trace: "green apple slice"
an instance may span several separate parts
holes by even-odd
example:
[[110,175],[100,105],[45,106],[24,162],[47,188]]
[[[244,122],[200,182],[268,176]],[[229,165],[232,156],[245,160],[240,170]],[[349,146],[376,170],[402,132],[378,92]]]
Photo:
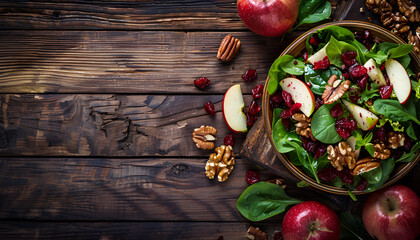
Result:
[[380,86],[382,86],[386,85],[386,81],[384,76],[381,70],[378,68],[376,63],[374,59],[372,58],[371,57],[364,65],[364,66],[367,70],[368,77],[369,76],[372,80],[372,81]]
[[361,129],[365,131],[367,131],[371,129],[377,124],[378,120],[379,120],[377,116],[368,110],[354,104],[345,100],[342,100],[344,104],[349,111],[351,113]]
[[310,57],[308,58],[308,62],[309,62],[313,65],[315,62],[323,60],[325,57],[326,56],[327,56],[326,52],[326,48],[328,44],[328,42],[323,48],[319,50],[314,54]]

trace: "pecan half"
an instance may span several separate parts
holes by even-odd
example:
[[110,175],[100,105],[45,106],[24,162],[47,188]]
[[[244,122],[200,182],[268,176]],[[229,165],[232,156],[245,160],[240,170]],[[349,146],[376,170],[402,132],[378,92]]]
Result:
[[284,189],[286,188],[285,179],[283,178],[277,177],[279,178],[274,178],[266,181],[266,182],[275,184],[282,187]]
[[217,57],[220,61],[224,62],[228,62],[232,60],[236,55],[239,51],[241,44],[240,40],[228,34],[222,41],[218,50]]
[[214,149],[214,141],[217,139],[213,136],[217,134],[217,129],[211,126],[204,126],[204,125],[199,128],[194,129],[193,134],[192,132],[193,140],[196,144],[196,147],[202,149]]
[[416,54],[420,57],[420,27],[417,27],[416,32],[417,33],[413,35],[412,32],[409,32],[408,37],[408,43],[412,45],[413,45],[414,49],[413,49]]
[[349,89],[351,81],[347,80],[346,80],[340,83],[340,80],[337,80],[337,76],[336,75],[332,75],[328,81],[328,83],[332,83],[333,84],[326,85],[322,97],[324,104],[331,104],[343,96],[344,93]]
[[399,9],[410,21],[411,22],[419,22],[420,20],[420,14],[416,7],[416,3],[414,1],[406,0],[399,0],[397,1],[399,8]]
[[376,159],[368,157],[357,161],[356,164],[356,165],[352,171],[351,172],[353,176],[358,175],[362,173],[370,171],[380,166],[380,162]]

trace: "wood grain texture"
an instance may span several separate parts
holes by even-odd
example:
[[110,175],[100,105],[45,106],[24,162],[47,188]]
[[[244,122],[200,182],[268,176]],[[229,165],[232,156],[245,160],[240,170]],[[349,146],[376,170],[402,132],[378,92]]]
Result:
[[[245,220],[236,209],[236,200],[248,185],[244,179],[245,173],[249,168],[260,174],[262,180],[268,180],[276,176],[266,170],[260,169],[246,160],[237,159],[234,170],[227,181],[223,183],[207,179],[204,174],[205,158],[148,158],[140,159],[128,158],[124,159],[90,158],[2,158],[0,162],[0,211],[0,219],[64,220],[107,220],[111,221],[126,220],[157,221],[241,221]],[[310,189],[301,190],[294,182],[287,181],[286,193],[301,200],[318,200],[338,211],[345,202],[337,203],[331,198]],[[270,221],[280,221],[283,215],[271,218]]]
[[[239,30],[247,30],[246,26],[242,23],[237,12],[236,0],[215,0],[203,1],[193,0],[188,2],[176,0],[156,0],[158,1],[146,0],[137,1],[131,0],[92,1],[84,0],[74,1],[68,0],[56,0],[52,1],[33,1],[29,2],[15,1],[0,1],[0,28],[7,29],[105,29],[130,29],[134,30],[157,29],[184,30],[206,29],[207,30],[226,30],[230,31]],[[331,0],[334,12],[337,6],[337,0]]]
[[[136,31],[132,32],[118,31],[113,32],[101,31],[3,31],[0,35],[0,93],[129,93],[160,94],[184,93],[195,94],[223,94],[231,86],[236,83],[243,83],[243,92],[248,93],[258,83],[264,84],[269,69],[273,61],[279,56],[281,52],[300,32],[295,32],[286,36],[282,43],[279,38],[264,38],[249,32],[230,32],[242,41],[242,46],[239,53],[231,63],[223,64],[217,60],[216,55],[221,41],[227,33],[219,32],[188,32]],[[241,77],[248,68],[256,69],[259,75],[258,80],[252,83],[244,84]],[[193,80],[204,75],[211,81],[210,87],[202,92],[193,85]]]

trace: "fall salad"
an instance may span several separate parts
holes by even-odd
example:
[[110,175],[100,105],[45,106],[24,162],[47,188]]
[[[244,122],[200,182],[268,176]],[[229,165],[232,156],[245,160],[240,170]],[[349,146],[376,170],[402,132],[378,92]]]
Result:
[[273,111],[272,138],[278,151],[287,155],[289,160],[318,182],[338,187],[345,187],[350,191],[372,191],[384,184],[397,164],[412,161],[420,147],[417,136],[420,131],[420,85],[410,65],[410,53],[413,49],[412,45],[377,41],[368,30],[354,33],[347,29],[336,26],[330,26],[312,33],[306,40],[306,47],[299,57],[284,55],[278,58],[272,65],[269,71],[269,82],[267,88],[270,98],[270,106]]

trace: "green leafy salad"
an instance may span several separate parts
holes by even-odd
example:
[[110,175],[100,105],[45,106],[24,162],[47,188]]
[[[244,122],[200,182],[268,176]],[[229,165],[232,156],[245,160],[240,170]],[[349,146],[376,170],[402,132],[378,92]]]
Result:
[[312,177],[318,182],[337,187],[344,187],[350,191],[373,191],[383,185],[398,164],[413,161],[420,147],[417,136],[420,130],[420,85],[410,65],[411,58],[409,54],[413,49],[412,45],[377,41],[368,30],[353,33],[348,29],[336,26],[330,26],[312,33],[306,40],[306,47],[299,57],[284,55],[275,60],[269,71],[269,82],[267,88],[270,95],[270,105],[273,111],[272,138],[278,151],[287,156],[291,163],[301,168],[308,176]]

